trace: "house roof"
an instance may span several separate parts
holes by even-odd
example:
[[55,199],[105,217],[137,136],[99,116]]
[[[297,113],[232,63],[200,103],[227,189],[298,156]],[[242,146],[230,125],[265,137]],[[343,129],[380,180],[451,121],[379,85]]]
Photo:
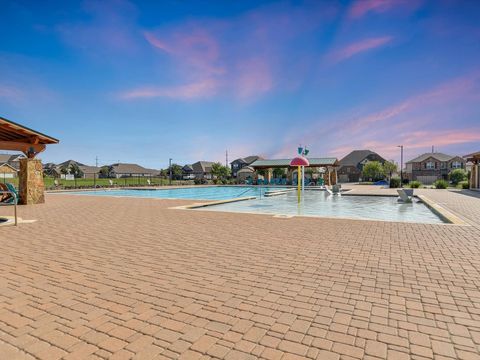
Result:
[[199,161],[195,163],[194,163],[191,165],[192,167],[195,172],[207,172],[211,171],[211,168],[214,163],[215,162],[205,161]]
[[182,168],[182,170],[187,171],[193,171],[193,169],[192,165],[188,164],[184,165]]
[[0,167],[8,167],[15,171],[18,171],[18,169],[17,169],[11,165],[6,162],[2,162],[4,163],[0,163]]
[[250,166],[246,166],[244,167],[237,172],[237,174],[244,173],[251,173],[255,171],[253,167]]
[[256,155],[253,155],[242,158],[239,158],[232,161],[231,164],[235,162],[245,163],[245,164],[249,165],[253,163],[254,161],[259,160],[263,160],[263,157]]
[[99,167],[84,165],[79,165],[79,168],[83,173],[88,174],[88,173],[93,174],[93,173],[97,174],[99,173],[101,168]]
[[60,167],[64,167],[65,166],[67,167],[72,165],[76,165],[80,167],[81,166],[86,166],[85,164],[78,162],[74,160],[68,160],[63,162],[57,165]]
[[[284,167],[290,167],[290,163],[292,159],[273,159],[271,160],[257,160],[249,165],[255,168],[263,168]],[[338,161],[337,158],[308,158],[311,167],[334,166],[338,165]]]
[[111,165],[111,170],[116,173],[119,174],[154,174],[153,170],[147,169],[137,164],[123,163],[117,163]]
[[347,155],[339,161],[339,165],[342,166],[356,166],[361,162],[368,156],[373,154],[379,156],[378,154],[370,150],[354,150]]
[[413,163],[420,162],[424,161],[429,158],[433,158],[437,160],[442,162],[449,161],[457,156],[448,155],[443,153],[435,153],[429,152],[431,153],[425,153],[417,157],[406,162],[407,163]]
[[18,157],[23,158],[26,156],[22,154],[0,154],[0,163],[10,162],[12,161],[16,161]]

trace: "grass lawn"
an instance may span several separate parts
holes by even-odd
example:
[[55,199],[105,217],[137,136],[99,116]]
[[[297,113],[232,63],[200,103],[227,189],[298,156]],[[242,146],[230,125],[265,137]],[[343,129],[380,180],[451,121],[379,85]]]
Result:
[[[103,187],[110,186],[110,179],[114,185],[121,186],[144,186],[148,185],[147,179],[150,179],[150,185],[163,186],[169,185],[169,181],[170,180],[156,177],[132,177],[130,178],[108,179],[104,178],[96,179],[85,179],[81,178],[73,180],[58,179],[59,187],[66,188],[92,187],[97,186]],[[45,189],[52,189],[56,187],[54,181],[54,177],[44,177]],[[0,182],[4,183],[7,182],[11,183],[18,187],[18,178],[4,178],[0,176]],[[193,181],[183,181],[173,180],[171,185],[193,185]]]

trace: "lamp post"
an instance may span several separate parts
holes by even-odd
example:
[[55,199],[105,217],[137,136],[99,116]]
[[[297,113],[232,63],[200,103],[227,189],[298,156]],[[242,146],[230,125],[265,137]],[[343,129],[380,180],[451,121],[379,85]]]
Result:
[[169,185],[173,184],[172,183],[172,158],[169,158]]
[[400,172],[401,184],[401,188],[403,188],[403,145],[398,145],[397,148],[398,146],[401,150],[401,157]]

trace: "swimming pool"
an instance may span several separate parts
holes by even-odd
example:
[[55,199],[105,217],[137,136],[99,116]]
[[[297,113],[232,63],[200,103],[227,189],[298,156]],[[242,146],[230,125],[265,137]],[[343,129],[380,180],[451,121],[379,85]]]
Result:
[[198,200],[224,200],[242,197],[263,197],[266,192],[280,190],[285,188],[270,187],[226,186],[209,186],[207,187],[194,187],[182,188],[160,189],[126,189],[106,190],[84,191],[69,192],[69,194],[79,195],[100,196],[108,196],[146,198],[175,199]]
[[397,203],[397,197],[377,196],[333,196],[324,191],[305,191],[304,200],[299,207],[295,191],[284,195],[270,198],[264,197],[246,201],[228,203],[204,207],[196,210],[211,211],[218,211],[252,213],[293,216],[297,215],[304,216],[332,217],[403,222],[438,224],[445,222],[424,204],[416,200],[411,204]]

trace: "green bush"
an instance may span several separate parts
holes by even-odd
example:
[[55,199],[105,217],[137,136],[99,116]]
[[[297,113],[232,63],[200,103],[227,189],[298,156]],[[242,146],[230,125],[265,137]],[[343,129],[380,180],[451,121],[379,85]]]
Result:
[[467,180],[467,173],[465,170],[461,169],[454,169],[456,170],[452,170],[449,174],[449,178],[453,185],[456,185],[463,181]]
[[390,179],[390,188],[397,188],[401,186],[401,179],[397,177],[394,177]]
[[447,189],[449,184],[446,180],[443,180],[442,179],[435,181],[433,184],[436,189]]
[[462,189],[467,189],[471,188],[469,186],[469,181],[463,181],[459,182],[458,186]]
[[410,188],[420,188],[422,185],[423,184],[419,181],[411,181],[409,184]]

